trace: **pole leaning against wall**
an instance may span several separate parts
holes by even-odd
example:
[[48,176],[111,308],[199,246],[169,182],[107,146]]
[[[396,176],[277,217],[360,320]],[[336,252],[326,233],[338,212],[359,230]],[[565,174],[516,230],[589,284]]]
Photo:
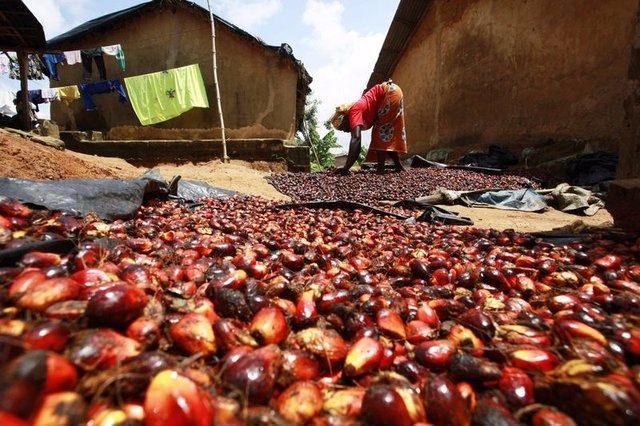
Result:
[[221,129],[223,149],[223,162],[228,163],[229,159],[227,152],[226,134],[221,99],[218,76],[217,63],[216,33],[215,28],[215,19],[210,4],[210,0],[207,0],[207,4],[210,16],[212,37],[212,48],[213,70],[215,89],[216,89],[217,107],[219,112],[219,116]]

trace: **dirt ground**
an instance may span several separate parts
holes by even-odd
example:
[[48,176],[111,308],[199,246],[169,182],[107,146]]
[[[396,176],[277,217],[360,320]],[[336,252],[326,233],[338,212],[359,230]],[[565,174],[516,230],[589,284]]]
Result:
[[585,227],[613,227],[613,217],[604,209],[600,210],[597,214],[591,217],[572,215],[552,209],[542,213],[537,213],[510,211],[487,208],[472,208],[461,206],[439,206],[448,210],[458,212],[462,216],[468,217],[474,221],[476,227],[500,229],[514,229],[521,232],[541,232],[550,231],[559,228],[573,228],[577,231],[581,231]]
[[[121,159],[92,156],[68,151],[59,151],[0,131],[0,176],[34,179],[101,178],[134,178],[142,173],[147,169],[134,166]],[[288,197],[280,193],[263,178],[273,172],[282,171],[280,166],[267,163],[252,163],[241,161],[233,161],[229,164],[224,164],[219,161],[212,161],[207,163],[167,164],[156,166],[167,180],[178,174],[187,179],[202,180],[214,186],[232,190],[245,194],[264,197],[268,199],[287,201]],[[612,218],[606,210],[602,210],[592,217],[582,217],[551,210],[541,214],[516,212],[482,208],[468,208],[460,206],[442,206],[447,209],[458,212],[472,219],[478,227],[486,227],[498,229],[513,229],[523,232],[541,232],[563,227],[575,227],[579,229],[581,225],[592,227],[611,227],[613,222]]]

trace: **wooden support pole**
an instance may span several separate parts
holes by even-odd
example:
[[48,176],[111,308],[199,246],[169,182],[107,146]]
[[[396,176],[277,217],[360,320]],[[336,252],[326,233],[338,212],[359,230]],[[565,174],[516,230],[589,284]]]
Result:
[[212,37],[212,49],[213,71],[214,80],[216,92],[217,106],[219,112],[223,149],[223,162],[228,163],[229,159],[227,152],[226,134],[224,121],[224,117],[222,108],[220,90],[218,77],[217,56],[216,40],[215,19],[210,4],[210,0],[207,0],[207,4],[210,16]]
[[31,113],[31,109],[29,100],[28,77],[28,54],[24,51],[18,51],[17,55],[20,72],[21,95],[18,99],[18,104],[17,106],[20,111],[20,117],[23,127],[27,131],[32,130]]

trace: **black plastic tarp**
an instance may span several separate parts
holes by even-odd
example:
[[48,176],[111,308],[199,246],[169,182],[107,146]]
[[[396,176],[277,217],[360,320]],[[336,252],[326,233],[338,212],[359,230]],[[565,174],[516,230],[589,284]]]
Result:
[[145,199],[156,197],[168,197],[172,196],[187,201],[196,201],[201,198],[224,198],[235,194],[234,192],[212,187],[206,183],[194,181],[177,181],[177,188],[170,188],[157,171],[151,170],[137,179],[130,180],[102,179],[37,181],[9,178],[0,178],[0,196],[18,200],[22,202],[51,210],[66,211],[80,215],[93,213],[106,220],[132,217]]

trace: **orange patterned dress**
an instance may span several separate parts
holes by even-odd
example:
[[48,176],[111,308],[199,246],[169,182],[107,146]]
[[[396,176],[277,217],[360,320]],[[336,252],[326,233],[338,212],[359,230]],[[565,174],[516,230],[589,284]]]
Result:
[[400,87],[392,82],[388,82],[374,86],[357,102],[351,108],[349,114],[351,128],[361,124],[365,130],[373,126],[371,143],[367,157],[367,161],[375,161],[377,151],[394,152],[401,154],[407,154],[407,138],[405,126],[403,97],[403,93]]

